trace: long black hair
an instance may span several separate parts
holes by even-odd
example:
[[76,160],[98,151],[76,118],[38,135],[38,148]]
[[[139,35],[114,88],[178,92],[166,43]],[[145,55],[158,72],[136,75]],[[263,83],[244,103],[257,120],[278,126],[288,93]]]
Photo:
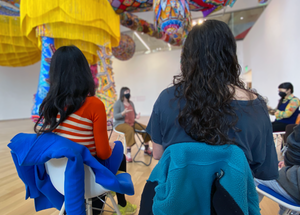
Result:
[[188,35],[182,50],[181,61],[181,75],[174,76],[173,83],[176,88],[175,95],[179,100],[183,99],[185,103],[184,107],[181,107],[178,117],[179,124],[183,127],[187,134],[197,141],[213,145],[234,144],[236,142],[228,137],[229,128],[239,131],[235,126],[238,120],[237,116],[234,109],[230,104],[234,98],[236,87],[246,91],[251,99],[255,97],[250,91],[246,89],[243,83],[239,78],[241,69],[236,54],[236,44],[234,36],[228,26],[223,22],[215,20],[209,20],[200,25],[194,26]]
[[[39,113],[40,117],[34,127],[34,131],[39,134],[46,132],[51,132],[71,114],[78,110],[84,102],[87,96],[95,96],[95,86],[88,62],[82,52],[76,46],[62,46],[54,54],[51,60],[49,75],[50,88],[48,93],[39,108]],[[39,122],[42,122],[42,126],[38,129]],[[56,120],[58,113],[60,114],[60,119]]]
[[[120,99],[123,103],[124,99],[125,95],[124,97],[125,94],[123,93],[128,90],[131,90],[127,87],[122,87],[120,91],[119,101]],[[128,100],[130,101],[129,98]]]
[[[294,91],[293,85],[289,82],[283,82],[285,83],[281,83],[278,87],[278,89],[283,89],[290,90],[292,94]],[[284,98],[281,98],[278,103],[277,108],[278,109],[281,105],[283,102]]]

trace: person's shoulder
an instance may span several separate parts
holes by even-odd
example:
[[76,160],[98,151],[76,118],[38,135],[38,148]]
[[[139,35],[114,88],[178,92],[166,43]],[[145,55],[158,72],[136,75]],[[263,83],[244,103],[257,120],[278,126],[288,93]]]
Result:
[[172,86],[171,86],[163,90],[160,94],[158,98],[162,99],[163,98],[175,97],[174,96],[176,88],[174,85]]
[[298,104],[298,106],[300,102],[299,98],[295,97],[294,97],[290,100],[293,102],[299,103]]
[[85,101],[86,106],[91,108],[104,107],[104,103],[98,98],[94,96],[89,96],[91,97],[87,97]]
[[114,106],[117,106],[122,104],[122,102],[119,98],[114,104]]

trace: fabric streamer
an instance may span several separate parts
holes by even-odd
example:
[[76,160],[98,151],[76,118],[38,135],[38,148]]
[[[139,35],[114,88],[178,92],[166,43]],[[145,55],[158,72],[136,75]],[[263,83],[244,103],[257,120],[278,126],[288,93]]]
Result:
[[40,51],[34,43],[26,38],[26,37],[20,30],[20,23],[18,3],[16,3],[20,1],[0,1],[0,66],[5,66],[16,67],[32,65],[40,60]]
[[135,43],[133,39],[129,36],[125,34],[121,34],[121,38],[120,43],[118,47],[112,48],[112,50],[113,56],[120,60],[124,61],[128,60],[133,57],[133,56],[135,52]]
[[98,54],[99,58],[99,62],[98,63],[99,67],[98,78],[99,82],[99,86],[96,92],[96,96],[104,103],[108,120],[112,120],[113,118],[113,106],[117,99],[116,91],[115,89],[115,85],[112,68],[112,63],[111,59],[112,55],[111,49],[109,47],[99,46]]
[[22,31],[31,41],[36,42],[36,38],[38,37],[38,41],[36,45],[41,48],[41,42],[39,38],[43,36],[54,38],[56,48],[67,45],[75,45],[84,53],[89,63],[94,65],[96,62],[98,45],[103,45],[105,44],[110,47],[118,46],[120,38],[120,22],[119,17],[112,8],[110,4],[107,0],[88,0],[84,1],[80,0],[58,0],[54,1],[44,0],[39,0],[38,5],[35,0],[22,0],[20,11],[21,27]]
[[49,90],[49,83],[48,78],[49,80],[49,75],[50,65],[51,59],[55,51],[54,44],[54,39],[52,38],[46,37],[42,37],[42,51],[41,68],[40,72],[38,85],[37,92],[34,97],[34,104],[32,110],[32,118],[33,122],[36,122],[39,118],[39,108],[43,100],[46,96]]

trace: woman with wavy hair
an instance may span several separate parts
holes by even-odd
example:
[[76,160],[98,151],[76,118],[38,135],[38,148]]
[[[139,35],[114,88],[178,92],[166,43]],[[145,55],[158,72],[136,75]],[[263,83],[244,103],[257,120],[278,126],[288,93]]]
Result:
[[[278,178],[278,162],[272,134],[272,127],[265,102],[259,95],[246,89],[239,77],[241,69],[236,54],[237,47],[235,39],[229,27],[223,22],[215,20],[207,20],[201,25],[194,26],[188,35],[182,50],[181,61],[181,74],[174,76],[173,85],[161,92],[154,105],[152,114],[146,130],[150,135],[153,141],[153,157],[158,160],[163,156],[165,150],[171,145],[181,143],[196,142],[200,144],[217,145],[236,145],[243,150],[254,177],[264,180],[270,180]],[[155,193],[154,189],[157,184],[147,180],[142,197],[140,214],[144,215],[151,214],[153,199]]]

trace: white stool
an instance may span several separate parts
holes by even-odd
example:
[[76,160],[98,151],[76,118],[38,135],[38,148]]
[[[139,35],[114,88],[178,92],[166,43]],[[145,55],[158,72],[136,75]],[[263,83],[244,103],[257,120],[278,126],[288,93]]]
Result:
[[281,132],[273,132],[273,135],[277,136],[276,137],[275,146],[277,149],[278,143],[278,135],[282,137],[283,139],[283,135],[287,132],[283,131],[279,131]]
[[[111,206],[104,202],[103,203],[107,205],[117,213],[117,215],[121,215],[118,206],[115,201],[109,190],[106,189],[96,182],[95,175],[92,169],[88,166],[84,164],[85,180],[85,191],[86,205],[86,209],[87,215],[92,215],[92,209],[99,210],[99,213],[105,210],[102,209],[92,208],[92,198],[101,196],[105,194],[109,197],[113,206]],[[57,191],[64,195],[65,189],[64,191],[65,181],[65,172],[67,165],[68,158],[61,158],[59,159],[51,159],[45,163],[45,167],[48,175],[49,175],[51,182]],[[65,211],[65,202],[60,211],[59,215],[63,215]]]
[[120,140],[123,144],[124,148],[123,146],[124,150],[124,153],[126,156],[127,152],[127,148],[125,134],[122,132],[118,131],[114,128],[113,127],[114,133],[115,131],[118,135],[117,140]]
[[284,212],[284,215],[288,215],[293,211],[295,211],[300,212],[300,205],[294,204],[296,203],[291,202],[282,196],[271,189],[261,184],[259,184],[256,188],[257,192],[263,195],[277,203],[282,206],[288,209]]

